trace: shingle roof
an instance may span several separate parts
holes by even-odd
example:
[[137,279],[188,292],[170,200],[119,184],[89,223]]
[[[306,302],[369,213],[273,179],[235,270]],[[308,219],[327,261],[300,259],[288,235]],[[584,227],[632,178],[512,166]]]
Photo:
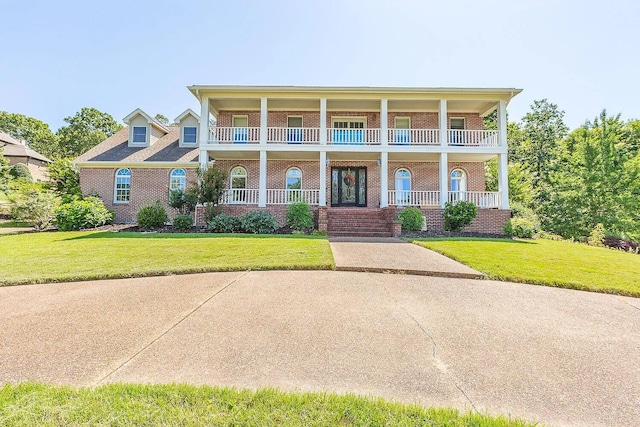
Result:
[[105,162],[118,162],[133,163],[156,162],[198,162],[198,148],[185,148],[179,147],[179,140],[180,128],[176,126],[168,126],[169,132],[154,143],[148,147],[129,147],[128,143],[129,131],[127,126],[74,160],[79,163],[96,161]]
[[25,145],[20,141],[3,132],[0,132],[0,147],[4,146],[3,151],[3,155],[7,157],[27,157],[46,162],[51,163],[51,160]]

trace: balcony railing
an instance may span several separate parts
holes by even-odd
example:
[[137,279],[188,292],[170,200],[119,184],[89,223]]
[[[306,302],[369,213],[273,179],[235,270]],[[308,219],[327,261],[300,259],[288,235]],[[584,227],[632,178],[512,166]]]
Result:
[[440,191],[402,190],[388,190],[388,201],[399,206],[432,206],[436,207],[440,205]]
[[[349,129],[327,128],[327,144],[334,145],[379,145],[381,141],[381,132],[380,128],[354,129]],[[212,126],[209,131],[209,143],[216,144],[255,144],[260,143],[260,127],[222,127]],[[436,146],[440,144],[440,131],[436,129],[388,129],[388,145],[431,146]],[[497,130],[458,130],[448,129],[447,134],[447,142],[449,146],[490,147],[497,147],[499,143],[499,134]],[[320,144],[320,128],[290,128],[268,127],[267,132],[267,143],[280,144]]]
[[229,189],[225,191],[220,202],[222,204],[244,204],[257,205],[259,197],[259,189]]
[[266,203],[270,205],[282,205],[299,202],[305,202],[310,205],[319,205],[319,189],[267,189],[267,199]]
[[487,192],[465,191],[454,192],[450,191],[448,193],[448,201],[453,202],[462,200],[471,202],[480,208],[499,208],[500,204],[500,192]]
[[438,129],[388,129],[388,141],[390,145],[439,145],[439,135],[440,133]]

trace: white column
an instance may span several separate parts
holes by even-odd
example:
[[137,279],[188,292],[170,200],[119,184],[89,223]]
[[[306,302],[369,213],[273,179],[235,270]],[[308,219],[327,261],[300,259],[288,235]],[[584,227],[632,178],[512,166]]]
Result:
[[325,151],[320,151],[319,166],[319,206],[326,206],[326,160],[327,156]]
[[200,169],[204,171],[208,168],[208,163],[209,159],[208,150],[206,149],[201,148],[199,151],[199,161]]
[[381,145],[388,145],[388,99],[381,99],[380,126],[380,133],[381,131],[380,139]]
[[388,207],[389,202],[388,199],[388,153],[383,151],[380,155],[380,208]]
[[440,206],[443,210],[448,199],[448,153],[440,153],[439,164],[439,177],[440,199]]
[[440,145],[443,146],[448,146],[448,134],[447,127],[448,129],[447,110],[447,99],[441,99],[439,109],[439,123]]
[[503,147],[507,147],[507,124],[506,105],[506,101],[502,100],[498,104],[498,112],[497,116],[498,120],[499,140],[499,146]]
[[326,121],[327,109],[327,99],[323,97],[320,101],[320,145],[327,145],[327,125]]
[[210,114],[209,103],[209,97],[201,97],[201,110],[199,128],[199,145],[201,146],[205,145],[209,143],[209,118]]
[[258,207],[266,207],[267,199],[267,193],[266,189],[267,185],[267,153],[264,149],[260,151],[259,176],[259,190]]
[[509,209],[509,197],[508,174],[508,163],[507,154],[498,154],[498,189],[500,193],[500,209]]
[[268,120],[267,97],[261,98],[260,125],[260,144],[267,144],[267,139],[268,132],[267,128]]

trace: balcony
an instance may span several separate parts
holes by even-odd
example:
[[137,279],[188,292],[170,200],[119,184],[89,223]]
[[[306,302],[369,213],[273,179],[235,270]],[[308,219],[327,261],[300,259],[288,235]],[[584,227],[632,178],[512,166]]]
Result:
[[[402,207],[407,206],[436,207],[440,207],[440,191],[402,190],[388,190],[388,201]],[[467,191],[453,192],[449,191],[447,194],[447,201],[452,202],[464,200],[471,202],[480,208],[486,209],[499,208],[500,204],[500,192],[487,192]]]
[[[382,144],[380,128],[352,129],[326,128],[326,145],[378,145]],[[268,127],[266,144],[294,144],[317,145],[321,144],[321,128],[300,128]],[[209,132],[209,144],[259,144],[261,140],[261,127],[222,127],[212,126]],[[436,129],[388,129],[387,140],[389,145],[400,146],[440,146],[440,131]],[[448,129],[447,134],[447,145],[452,146],[481,147],[499,147],[499,142],[498,130],[460,130]]]
[[[311,205],[319,205],[319,189],[266,189],[266,205],[285,205],[297,202],[305,202]],[[220,204],[225,205],[258,205],[259,201],[259,189],[227,189],[220,200]]]

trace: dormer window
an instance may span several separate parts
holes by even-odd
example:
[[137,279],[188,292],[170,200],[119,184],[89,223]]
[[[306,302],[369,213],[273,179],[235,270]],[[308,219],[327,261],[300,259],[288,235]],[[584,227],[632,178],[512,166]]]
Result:
[[183,127],[183,143],[188,144],[196,144],[197,142],[197,127],[193,126],[187,126]]
[[145,144],[147,141],[147,127],[145,126],[134,126],[133,129],[133,138],[132,142],[135,143],[140,143]]

